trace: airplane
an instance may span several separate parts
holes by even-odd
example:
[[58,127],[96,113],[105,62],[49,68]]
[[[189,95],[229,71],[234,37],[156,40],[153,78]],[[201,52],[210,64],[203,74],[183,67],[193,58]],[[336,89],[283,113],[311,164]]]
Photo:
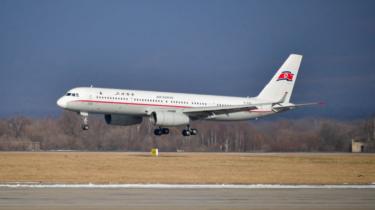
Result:
[[178,126],[187,126],[182,131],[182,136],[189,136],[198,134],[198,129],[189,127],[191,122],[197,120],[229,121],[250,120],[283,112],[294,109],[298,107],[319,104],[315,103],[294,104],[290,102],[293,89],[302,59],[302,55],[295,54],[291,54],[283,64],[277,71],[269,82],[256,97],[240,97],[209,95],[180,93],[136,90],[89,87],[79,87],[69,90],[65,95],[58,99],[57,105],[66,110],[76,112],[82,116],[82,130],[89,130],[88,119],[89,113],[96,114],[103,114],[107,124],[112,125],[125,126],[139,124],[147,117],[156,127],[153,133],[158,136],[169,134],[169,127]]

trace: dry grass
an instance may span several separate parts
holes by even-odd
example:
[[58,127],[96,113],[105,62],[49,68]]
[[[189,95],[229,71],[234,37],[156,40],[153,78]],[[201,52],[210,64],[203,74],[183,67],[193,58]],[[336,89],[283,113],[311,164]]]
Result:
[[278,183],[285,184],[366,184],[375,182],[375,155],[370,154],[258,154],[186,153],[164,153],[158,157],[152,157],[147,153],[123,153],[105,152],[101,153],[87,152],[42,152],[38,153],[18,152],[1,152],[0,157],[0,182],[30,182],[53,183],[174,183],[219,183],[248,184],[267,183],[274,184]]

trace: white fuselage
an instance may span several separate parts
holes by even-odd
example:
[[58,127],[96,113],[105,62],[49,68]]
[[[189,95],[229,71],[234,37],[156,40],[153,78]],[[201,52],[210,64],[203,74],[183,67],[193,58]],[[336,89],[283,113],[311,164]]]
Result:
[[[149,116],[152,112],[159,111],[168,111],[177,112],[186,108],[201,107],[220,107],[238,105],[242,105],[265,102],[257,98],[220,96],[210,95],[192,94],[167,92],[147,91],[119,89],[88,87],[80,87],[69,90],[67,94],[60,98],[57,103],[62,108],[73,111],[82,112],[104,114],[117,114],[143,116]],[[205,118],[208,120],[243,120],[252,119],[268,115],[273,114],[271,105],[260,106],[256,109],[212,116]]]
[[74,111],[80,114],[83,120],[82,127],[83,130],[88,130],[88,117],[89,113],[104,114],[104,118],[107,124],[125,126],[138,124],[142,122],[144,117],[149,117],[151,123],[159,127],[154,130],[154,134],[158,136],[170,134],[168,127],[173,126],[187,126],[182,131],[183,136],[197,135],[198,130],[190,127],[191,121],[198,120],[223,120],[221,121],[247,120],[265,116],[290,110],[300,106],[310,105],[312,103],[295,105],[290,100],[302,57],[301,55],[291,54],[270,80],[256,97],[238,97],[192,94],[165,92],[119,89],[84,87],[73,88],[57,101],[58,106],[67,110]]

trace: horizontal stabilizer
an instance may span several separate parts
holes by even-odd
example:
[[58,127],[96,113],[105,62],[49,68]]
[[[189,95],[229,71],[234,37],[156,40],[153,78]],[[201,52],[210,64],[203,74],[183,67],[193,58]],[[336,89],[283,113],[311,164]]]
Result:
[[289,103],[286,105],[279,105],[273,106],[273,108],[272,109],[277,112],[290,110],[293,109],[305,106],[321,105],[325,105],[324,104],[323,102],[312,102],[310,103],[305,103],[297,104]]

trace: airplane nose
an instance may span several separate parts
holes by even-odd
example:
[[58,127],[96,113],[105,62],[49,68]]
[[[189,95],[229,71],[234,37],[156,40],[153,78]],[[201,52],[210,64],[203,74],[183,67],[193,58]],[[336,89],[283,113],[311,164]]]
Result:
[[59,107],[64,108],[66,107],[66,102],[63,98],[62,96],[59,100],[58,98],[57,104]]

